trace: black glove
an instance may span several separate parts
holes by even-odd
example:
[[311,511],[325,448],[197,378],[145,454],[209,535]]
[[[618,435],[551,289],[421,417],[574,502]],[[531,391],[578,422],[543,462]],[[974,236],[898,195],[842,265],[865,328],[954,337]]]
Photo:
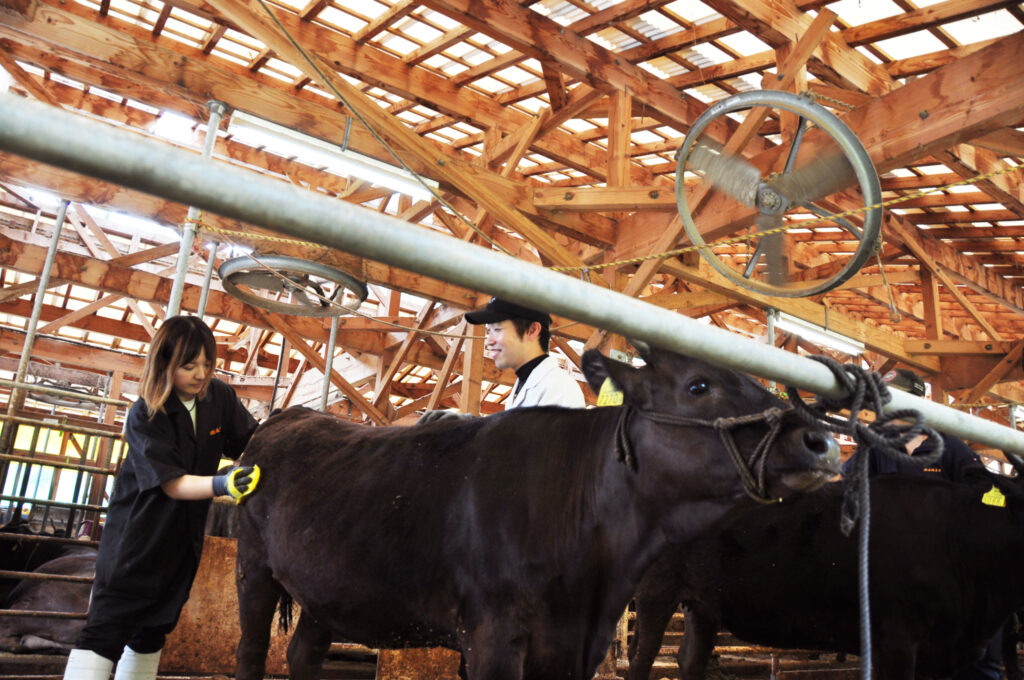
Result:
[[424,412],[417,421],[416,425],[424,424],[444,420],[451,420],[456,419],[461,420],[470,419],[475,417],[469,414],[442,409],[440,410],[429,410]]
[[224,469],[222,473],[212,477],[214,496],[230,496],[238,503],[256,489],[260,478],[260,468],[256,466],[233,466]]

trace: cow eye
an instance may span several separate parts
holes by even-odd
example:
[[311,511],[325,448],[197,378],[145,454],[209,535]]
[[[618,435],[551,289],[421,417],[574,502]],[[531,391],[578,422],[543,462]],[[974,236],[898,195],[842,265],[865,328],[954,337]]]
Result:
[[709,388],[709,385],[707,381],[702,379],[697,379],[690,383],[687,388],[689,393],[694,396],[699,396],[707,392]]

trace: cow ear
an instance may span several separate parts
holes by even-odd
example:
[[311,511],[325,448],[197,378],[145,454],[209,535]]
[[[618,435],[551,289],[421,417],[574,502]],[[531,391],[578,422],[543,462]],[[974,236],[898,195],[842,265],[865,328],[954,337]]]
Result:
[[626,363],[615,360],[605,356],[596,350],[588,350],[582,355],[581,366],[584,374],[589,384],[596,394],[600,394],[606,380],[611,379],[617,389],[624,393],[626,402],[636,403],[640,395],[644,393],[645,387],[640,376],[640,370]]
[[1018,477],[1024,478],[1024,459],[1017,455],[1011,452],[1005,452],[1005,456],[1015,470],[1017,471]]

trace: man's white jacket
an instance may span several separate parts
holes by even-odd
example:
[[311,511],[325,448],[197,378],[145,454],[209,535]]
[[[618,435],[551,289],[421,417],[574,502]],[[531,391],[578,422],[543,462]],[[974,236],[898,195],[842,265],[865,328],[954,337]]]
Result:
[[[514,396],[510,404],[506,405],[506,410],[522,407],[535,406],[561,406],[571,408],[582,408],[586,406],[584,395],[577,381],[559,366],[556,359],[548,354],[530,373],[520,389],[518,379],[513,388]],[[518,387],[518,393],[514,393]]]

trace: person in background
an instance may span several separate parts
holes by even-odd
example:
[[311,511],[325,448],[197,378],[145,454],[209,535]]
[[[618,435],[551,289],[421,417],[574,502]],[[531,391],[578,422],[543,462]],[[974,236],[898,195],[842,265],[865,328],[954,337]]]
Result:
[[[905,474],[943,479],[956,483],[979,483],[986,489],[991,483],[988,479],[990,474],[978,455],[961,439],[945,433],[939,433],[943,443],[943,452],[936,462],[923,465],[913,457],[934,452],[935,444],[923,434],[911,439],[905,446],[908,456],[896,458],[874,449],[869,450],[868,476],[887,474]],[[987,644],[982,657],[954,673],[951,680],[998,680],[1002,678],[1001,652],[1003,634],[1001,629]],[[925,396],[925,382],[911,370],[897,369],[886,374],[882,379],[892,388],[900,389],[920,397]],[[843,466],[845,472],[852,459]]]
[[115,680],[150,680],[155,679],[166,635],[174,629],[199,565],[206,516],[213,496],[229,496],[238,502],[257,488],[259,468],[234,466],[218,474],[221,457],[238,458],[257,425],[229,385],[212,377],[216,358],[216,343],[211,329],[198,317],[176,316],[166,319],[153,338],[139,384],[139,397],[127,415],[124,433],[128,451],[114,485],[97,559],[96,573],[86,625],[68,659],[64,680],[107,680],[116,662]]
[[513,369],[517,377],[510,402],[506,403],[506,410],[530,406],[561,406],[569,408],[584,408],[586,404],[582,390],[576,380],[559,366],[556,360],[548,354],[551,319],[549,314],[497,298],[492,298],[484,308],[467,313],[464,318],[472,325],[485,324],[485,352],[489,354],[498,369]]

